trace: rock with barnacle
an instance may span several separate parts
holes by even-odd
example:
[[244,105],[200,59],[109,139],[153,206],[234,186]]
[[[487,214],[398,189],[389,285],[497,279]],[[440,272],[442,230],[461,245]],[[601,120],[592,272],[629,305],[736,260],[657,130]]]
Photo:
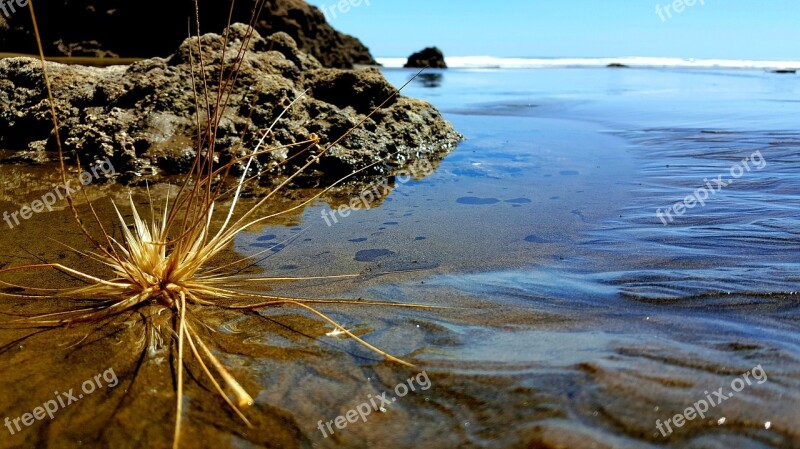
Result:
[[[273,147],[290,145],[319,137],[319,146],[326,147],[361,122],[377,106],[388,99],[386,105],[340,142],[304,176],[296,181],[309,185],[323,185],[374,162],[371,173],[386,174],[399,167],[398,159],[410,161],[420,158],[438,160],[458,143],[461,137],[430,103],[401,96],[392,97],[397,91],[377,69],[342,70],[325,68],[312,56],[299,50],[293,39],[283,32],[264,38],[254,32],[222,117],[215,143],[220,165],[244,154],[261,138],[261,134],[292,100],[307,92],[284,116],[266,140]],[[48,63],[66,151],[77,151],[83,161],[110,158],[116,168],[131,181],[185,172],[194,158],[197,105],[191,83],[200,84],[196,39],[187,39],[170,58],[152,58],[129,65],[98,68]],[[0,148],[14,151],[13,160],[39,161],[55,148],[39,61],[27,58],[0,59],[0,102],[8,105],[0,110]],[[295,157],[306,145],[285,148],[260,156],[251,169],[266,182],[275,182],[302,165],[318,148]],[[219,78],[218,68],[226,42],[222,35],[206,34],[201,38],[210,96],[216,95],[215,81]],[[224,54],[228,65],[234,61],[250,27],[237,23],[232,26]],[[205,116],[205,91],[198,85],[200,116]]]

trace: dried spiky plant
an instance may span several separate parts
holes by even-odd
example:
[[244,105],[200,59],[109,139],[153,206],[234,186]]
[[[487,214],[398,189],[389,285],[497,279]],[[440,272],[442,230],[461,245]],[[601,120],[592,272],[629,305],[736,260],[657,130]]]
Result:
[[[200,94],[194,84],[198,132],[196,156],[189,173],[173,194],[169,192],[159,213],[150,201],[150,218],[144,219],[131,198],[129,207],[133,220],[131,227],[114,204],[122,229],[122,236],[116,239],[108,233],[87,195],[84,199],[101,234],[94,237],[80,217],[74,198],[67,192],[66,199],[72,215],[93,249],[85,251],[69,248],[104,267],[104,274],[93,274],[57,263],[43,263],[0,270],[0,274],[32,270],[57,270],[84,283],[81,287],[54,290],[18,285],[0,281],[3,285],[24,290],[16,293],[0,293],[4,297],[35,299],[76,299],[97,305],[11,321],[4,325],[47,327],[96,322],[147,304],[157,304],[174,314],[174,339],[176,350],[176,409],[173,446],[177,448],[180,442],[185,354],[190,353],[214,387],[238,416],[250,427],[250,422],[242,412],[254,401],[203,341],[197,330],[199,322],[187,312],[195,308],[256,309],[273,306],[293,306],[315,315],[360,344],[391,361],[408,366],[412,365],[369,344],[317,309],[314,304],[356,302],[351,300],[304,299],[255,293],[247,287],[257,283],[355,277],[351,275],[308,278],[246,278],[232,274],[235,268],[252,262],[252,258],[245,258],[220,266],[215,264],[215,257],[228,248],[239,233],[278,215],[302,208],[348,178],[376,164],[370,165],[343,178],[302,203],[286,210],[264,216],[258,216],[258,209],[274,198],[277,193],[349,134],[345,134],[312,157],[293,174],[244,211],[237,210],[253,162],[257,156],[280,148],[265,148],[264,142],[277,122],[299,97],[292,101],[245,157],[233,160],[221,166],[215,166],[215,136],[229,95],[226,90],[236,79],[236,62],[229,78],[223,79],[223,67],[219,68],[219,87],[213,100],[209,98],[198,20],[197,54],[205,95]],[[42,71],[54,127],[54,138],[58,149],[61,177],[66,184],[67,171],[59,133],[59,124],[32,1],[29,6],[42,64]],[[215,207],[223,198],[230,202],[221,225],[214,225]],[[408,307],[429,307],[377,301],[356,301],[360,305],[378,305]],[[245,164],[242,174],[232,183],[225,182],[235,164]],[[313,136],[297,144],[305,147],[300,154],[319,145],[319,139]],[[235,61],[241,61],[252,32],[252,24]],[[204,96],[207,116],[200,118],[201,100]],[[257,17],[260,8],[257,4],[252,17]],[[363,125],[371,113],[352,129]],[[383,108],[390,96],[376,110]]]

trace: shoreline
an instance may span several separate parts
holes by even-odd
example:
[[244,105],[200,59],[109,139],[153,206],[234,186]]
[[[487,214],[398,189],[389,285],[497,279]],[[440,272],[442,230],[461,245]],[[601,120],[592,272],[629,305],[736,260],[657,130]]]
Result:
[[[709,69],[732,70],[800,70],[800,60],[790,61],[702,59],[661,58],[641,57],[573,58],[508,58],[485,56],[471,56],[457,57],[449,56],[445,58],[449,69],[515,69],[606,68],[611,64],[619,64],[629,68],[656,69]],[[405,58],[394,57],[384,58],[378,57],[377,62],[386,68],[396,69],[401,67],[406,62]]]

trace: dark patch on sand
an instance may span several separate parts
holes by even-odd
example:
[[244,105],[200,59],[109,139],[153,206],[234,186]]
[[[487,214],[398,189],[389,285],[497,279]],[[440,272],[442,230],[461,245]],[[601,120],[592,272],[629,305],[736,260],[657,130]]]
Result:
[[551,240],[545,239],[536,235],[530,235],[524,238],[524,240],[531,243],[553,243],[553,241]]
[[378,257],[390,256],[395,254],[394,252],[387,249],[369,249],[367,250],[362,250],[357,252],[355,256],[354,260],[360,262],[371,262],[375,261]]
[[455,201],[460,204],[471,205],[488,205],[495,204],[500,202],[500,200],[495,198],[490,198],[468,197],[461,197]]

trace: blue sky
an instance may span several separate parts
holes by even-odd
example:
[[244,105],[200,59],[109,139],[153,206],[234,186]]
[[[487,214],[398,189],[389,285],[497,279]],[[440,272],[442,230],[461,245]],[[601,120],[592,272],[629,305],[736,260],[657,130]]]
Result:
[[[554,57],[612,57],[635,56],[703,58],[800,60],[800,0],[701,0],[677,13],[671,2],[651,0],[380,0],[308,0],[313,5],[326,9],[331,23],[335,28],[360,38],[376,57],[404,57],[426,46],[437,45],[449,56]],[[338,7],[341,1],[361,4],[346,11]],[[656,11],[657,4],[662,10],[661,16]]]

